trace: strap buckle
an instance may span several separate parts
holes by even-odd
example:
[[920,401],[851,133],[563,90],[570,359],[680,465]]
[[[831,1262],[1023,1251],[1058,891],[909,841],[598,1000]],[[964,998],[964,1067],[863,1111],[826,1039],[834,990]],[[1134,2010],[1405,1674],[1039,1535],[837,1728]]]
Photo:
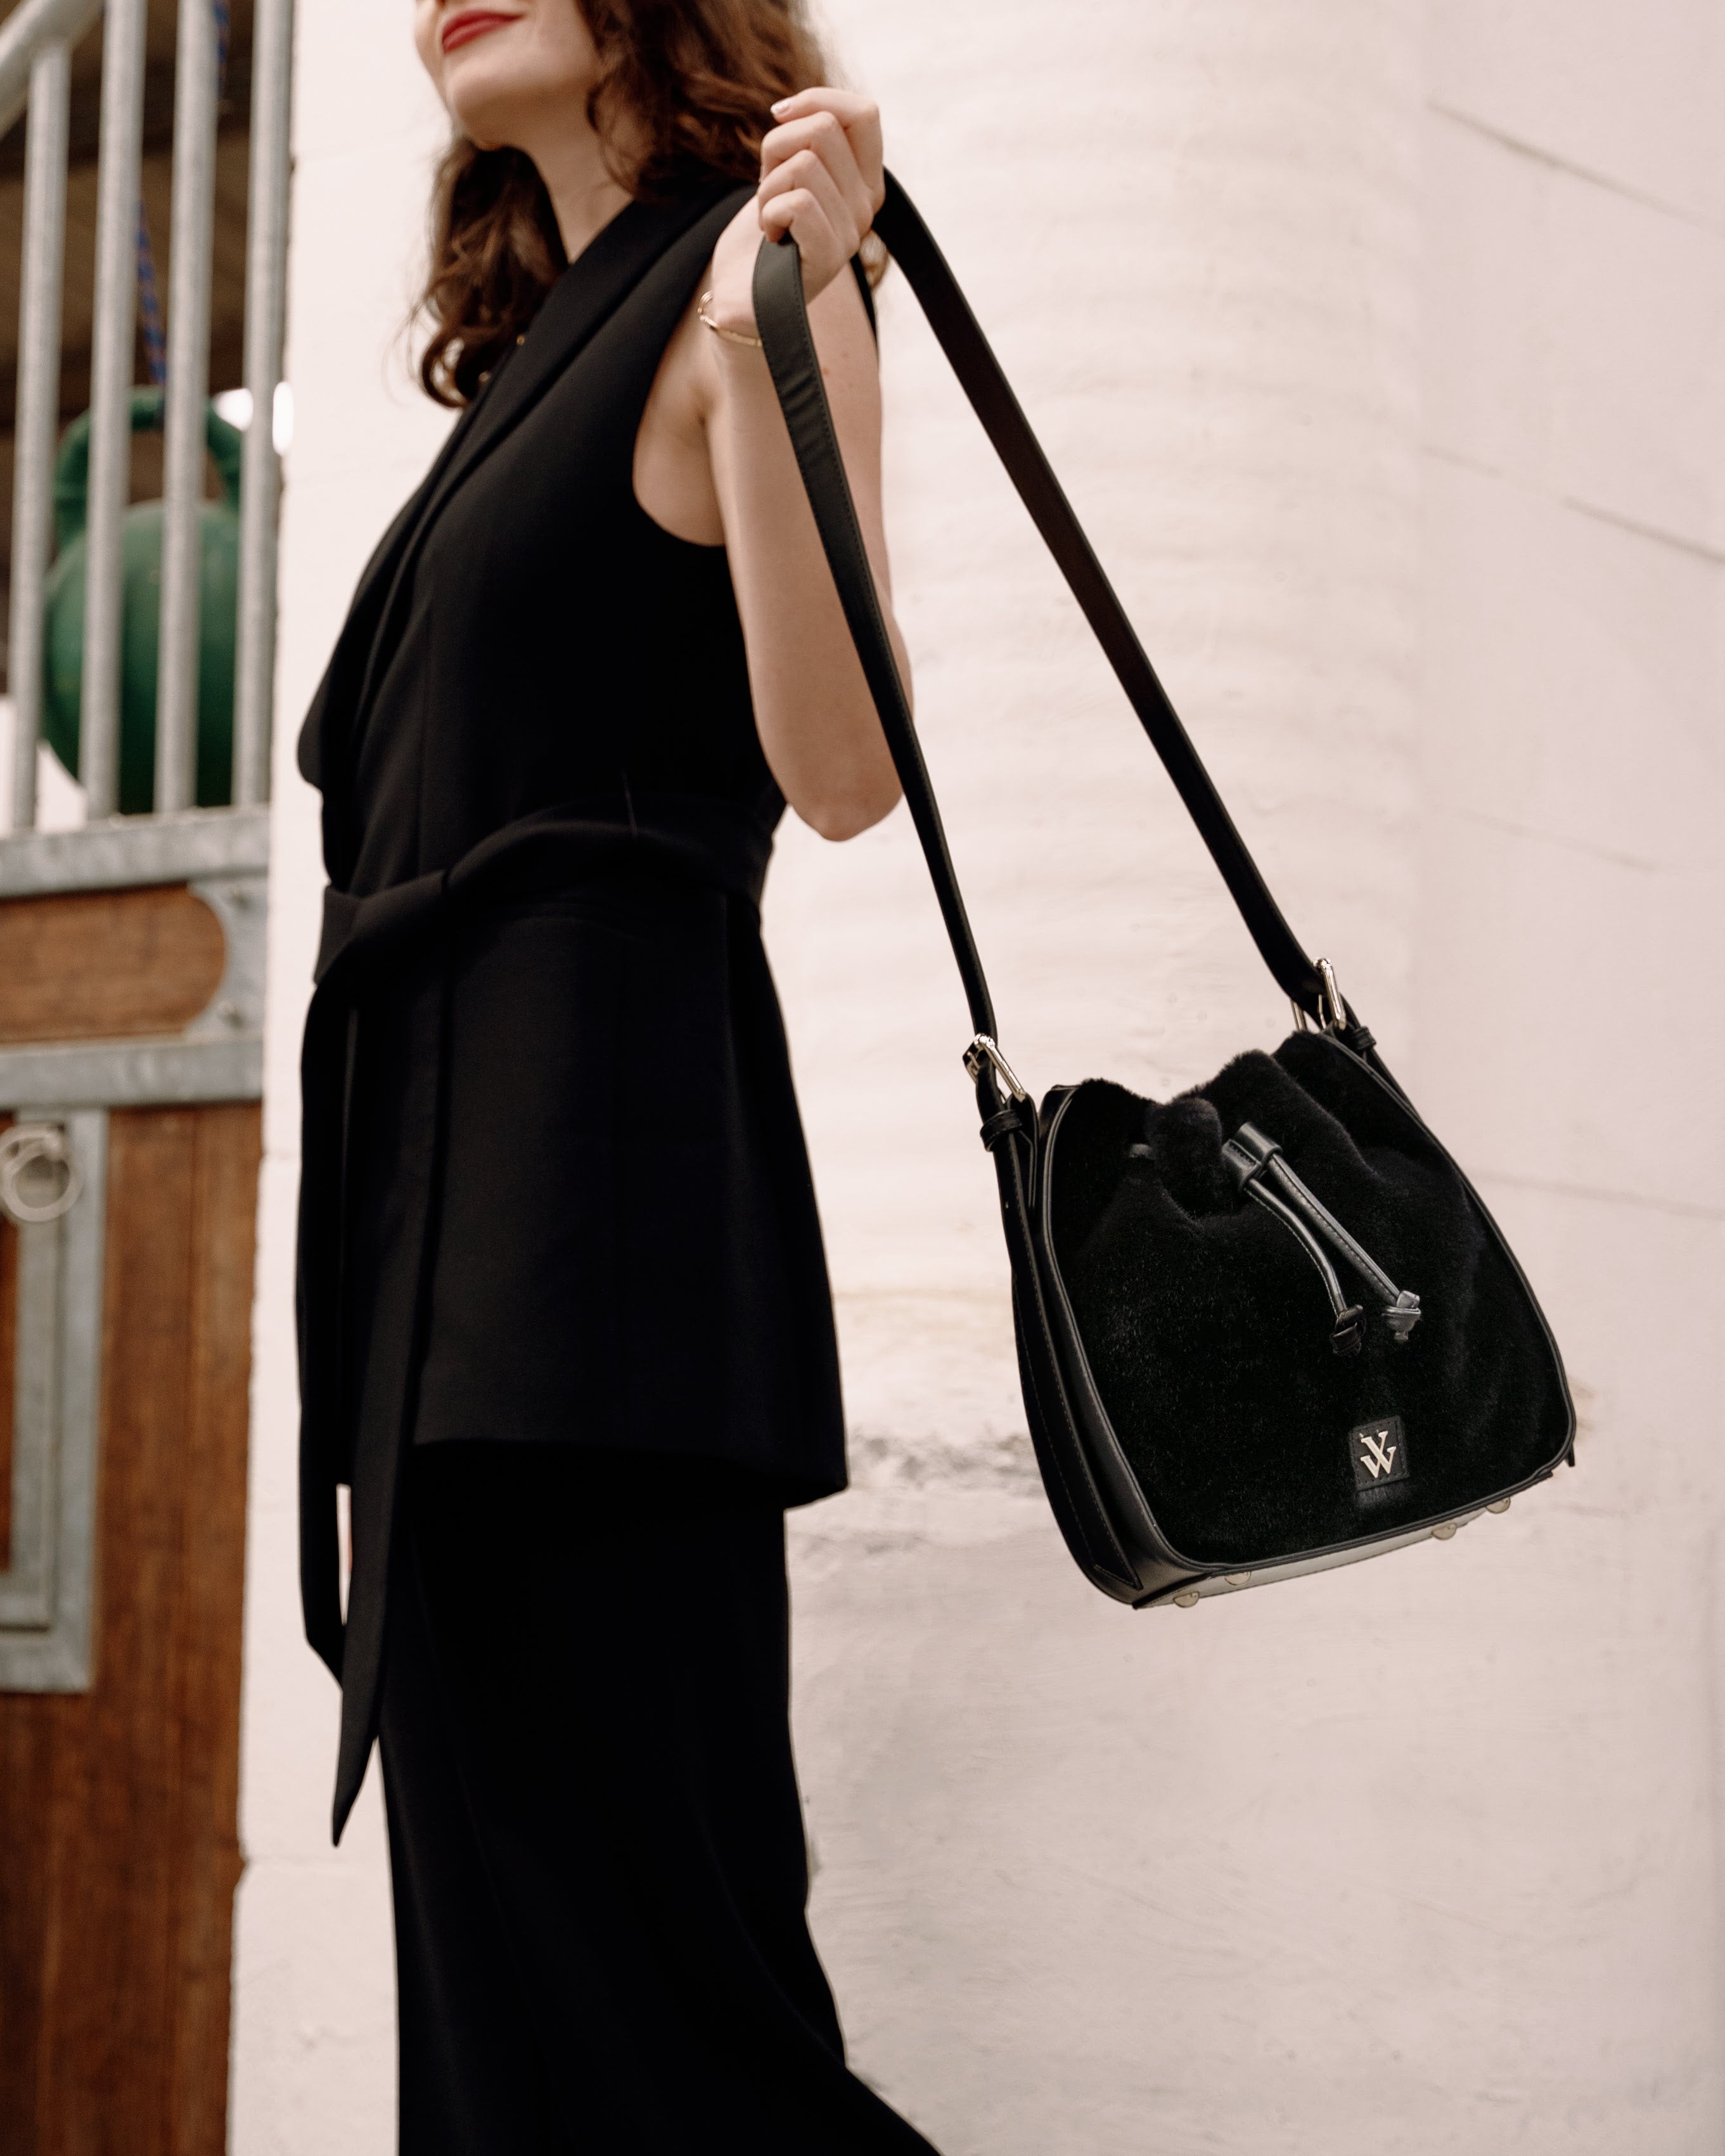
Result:
[[1027,1103],[1029,1096],[991,1037],[978,1033],[963,1053],[964,1067],[973,1083],[979,1083],[985,1066],[991,1068],[1014,1100]]

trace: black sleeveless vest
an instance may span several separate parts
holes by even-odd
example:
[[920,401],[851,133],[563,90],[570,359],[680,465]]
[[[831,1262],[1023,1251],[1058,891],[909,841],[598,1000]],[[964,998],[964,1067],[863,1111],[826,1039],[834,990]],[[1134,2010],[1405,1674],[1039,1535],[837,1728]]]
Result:
[[[502,362],[370,564],[300,742],[301,769],[323,792],[326,919],[306,1038],[300,1255],[302,1575],[309,1637],[344,1681],[336,1833],[359,1784],[373,1732],[397,1486],[405,1445],[462,1439],[562,1442],[702,1455],[751,1470],[788,1502],[830,1494],[845,1480],[836,1354],[820,1235],[777,1004],[759,938],[757,904],[782,800],[758,747],[725,553],[667,535],[634,501],[633,446],[658,364],[726,223],[750,190],[712,191],[672,206],[628,206],[562,275],[521,346]],[[352,1483],[353,1570],[345,1626],[340,1616],[332,1511],[337,1480]]]

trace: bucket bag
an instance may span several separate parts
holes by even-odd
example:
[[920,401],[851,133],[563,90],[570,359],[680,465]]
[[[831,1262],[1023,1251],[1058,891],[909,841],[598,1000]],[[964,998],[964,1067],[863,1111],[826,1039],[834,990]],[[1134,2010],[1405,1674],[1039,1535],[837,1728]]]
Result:
[[1030,1099],[997,1044],[995,1016],[855,515],[805,311],[798,252],[790,242],[762,244],[753,276],[757,323],[822,542],[929,869],[968,1002],[972,1038],[963,1055],[999,1182],[1025,1409],[1044,1486],[1071,1555],[1096,1588],[1131,1606],[1182,1605],[1440,1538],[1574,1461],[1574,1411],[1559,1353],[1522,1271],[1485,1205],[1391,1075],[1327,961],[1308,959],[1277,906],[1200,762],[937,245],[909,198],[891,178],[875,228],[901,270],[1204,839],[1266,965],[1294,1006],[1297,1027],[1273,1054],[1249,1049],[1207,1082],[1163,1102],[1096,1077]]

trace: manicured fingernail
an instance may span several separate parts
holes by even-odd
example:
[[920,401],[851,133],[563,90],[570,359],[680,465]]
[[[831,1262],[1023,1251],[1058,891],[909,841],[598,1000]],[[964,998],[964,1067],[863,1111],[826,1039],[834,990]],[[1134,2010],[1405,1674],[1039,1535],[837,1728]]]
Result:
[[788,105],[793,100],[788,97],[773,103],[769,109],[775,116],[781,114]]

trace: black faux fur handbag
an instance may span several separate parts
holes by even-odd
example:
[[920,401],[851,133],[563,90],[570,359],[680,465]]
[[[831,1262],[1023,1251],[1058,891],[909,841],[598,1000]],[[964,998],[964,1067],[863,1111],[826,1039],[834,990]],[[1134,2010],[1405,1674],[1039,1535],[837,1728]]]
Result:
[[1252,1050],[1179,1099],[1154,1103],[1103,1080],[1055,1089],[1037,1109],[996,1047],[993,1014],[856,523],[808,325],[795,245],[762,244],[753,279],[759,331],[826,552],[934,881],[970,1005],[974,1038],[965,1056],[1001,1189],[1025,1405],[1045,1487],[1073,1557],[1096,1587],[1134,1606],[1199,1599],[1440,1537],[1573,1460],[1574,1413],[1558,1348],[1514,1257],[1479,1198],[1389,1075],[1325,961],[1309,961],[1276,906],[1156,677],[957,287],[916,209],[891,179],[875,228],[905,274],[1018,490],[1075,592],[1301,1024],[1272,1055]]

